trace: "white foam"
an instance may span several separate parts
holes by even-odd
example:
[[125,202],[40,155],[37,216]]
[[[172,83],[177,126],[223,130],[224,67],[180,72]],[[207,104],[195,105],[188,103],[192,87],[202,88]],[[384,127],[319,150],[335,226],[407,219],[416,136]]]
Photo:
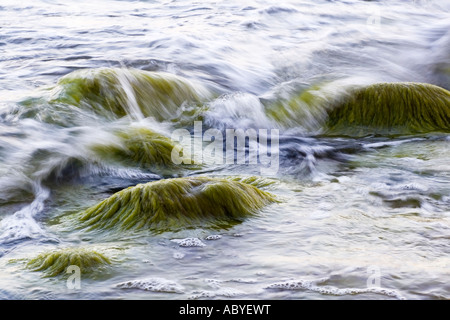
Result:
[[226,282],[239,283],[248,284],[252,284],[258,282],[254,279],[248,278],[249,279],[243,278],[232,278],[227,280],[209,279],[205,279],[205,283],[206,282],[213,287],[220,287],[221,284]]
[[377,148],[381,148],[391,146],[397,146],[402,144],[411,142],[416,141],[422,141],[425,139],[419,138],[413,138],[411,139],[402,140],[396,141],[386,141],[382,142],[370,143],[363,145],[363,148],[368,149]]
[[220,235],[207,235],[209,236],[205,237],[205,240],[209,240],[207,241],[214,240],[218,240],[222,238],[222,236]]
[[339,288],[331,286],[318,286],[317,284],[325,282],[327,278],[316,280],[308,280],[302,279],[276,283],[269,285],[266,289],[293,290],[308,290],[312,291],[317,292],[324,295],[337,295],[335,296],[353,295],[370,293],[383,295],[391,297],[402,300],[406,299],[400,295],[397,291],[389,289],[379,287],[359,288]]
[[237,278],[233,279],[227,280],[227,282],[232,282],[246,284],[252,284],[258,282],[254,279],[246,279],[240,278]]
[[39,184],[34,185],[36,196],[33,202],[12,215],[5,218],[0,222],[0,243],[7,243],[28,238],[36,238],[41,236],[45,233],[35,219],[35,216],[44,210],[44,202],[50,197],[50,191]]
[[273,124],[272,123],[265,114],[264,107],[257,96],[246,93],[239,92],[237,93],[224,95],[218,98],[211,103],[209,112],[206,115],[206,123],[211,126],[217,128],[272,128]]
[[90,178],[95,179],[95,176],[110,176],[118,178],[127,179],[137,179],[158,180],[162,178],[159,175],[142,171],[141,169],[129,168],[122,168],[113,166],[97,165],[88,165],[84,171],[80,172],[81,177],[86,178]]
[[222,280],[212,279],[205,279],[205,282],[208,283],[209,286],[216,289],[220,288],[222,283],[224,282]]
[[0,202],[7,202],[12,200],[23,199],[25,194],[32,193],[32,187],[33,181],[22,172],[19,170],[17,170],[11,166],[9,166],[0,171]]
[[196,238],[186,238],[184,239],[172,239],[171,241],[176,243],[181,247],[202,247],[206,246],[200,239]]
[[162,278],[149,278],[147,279],[133,280],[117,284],[116,287],[124,289],[136,289],[155,292],[174,293],[183,293],[184,289],[182,286],[175,282]]
[[232,288],[220,288],[219,290],[213,291],[199,291],[193,292],[189,299],[193,299],[193,300],[197,299],[206,298],[207,299],[217,297],[221,297],[232,298],[240,296],[245,295],[245,292]]
[[173,258],[179,260],[183,259],[185,256],[185,254],[178,252],[176,252],[173,254]]

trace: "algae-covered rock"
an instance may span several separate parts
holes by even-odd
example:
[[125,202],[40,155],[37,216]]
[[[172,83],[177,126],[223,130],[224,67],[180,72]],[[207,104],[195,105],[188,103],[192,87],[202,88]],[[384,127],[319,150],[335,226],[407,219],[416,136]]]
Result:
[[82,226],[100,229],[116,228],[121,229],[150,229],[156,231],[164,231],[168,229],[207,224],[215,226],[239,220],[255,213],[267,205],[276,201],[274,196],[255,187],[244,183],[217,178],[201,177],[187,177],[162,180],[139,185],[125,189],[113,195],[109,198],[79,214],[79,219]]
[[181,113],[180,107],[185,103],[197,103],[203,101],[209,94],[207,90],[199,85],[195,85],[186,79],[167,73],[151,72],[134,69],[105,68],[86,69],[73,72],[60,79],[54,91],[52,103],[57,104],[67,104],[91,110],[105,117],[114,119],[118,117],[129,116],[136,118],[153,117],[159,121],[170,120]]
[[333,90],[325,85],[323,87],[316,85],[309,88],[304,89],[300,92],[292,95],[291,99],[287,99],[279,97],[276,102],[266,103],[265,108],[268,117],[273,120],[279,125],[286,128],[300,127],[308,131],[315,131],[321,128],[322,125],[327,116],[326,107],[333,96]]
[[249,176],[230,176],[232,177],[227,177],[228,180],[235,181],[251,185],[258,188],[267,188],[274,185],[278,183],[278,180],[266,178],[267,177]]
[[50,251],[39,254],[37,257],[29,261],[27,265],[27,268],[33,271],[41,271],[50,277],[66,274],[68,266],[75,266],[79,267],[82,274],[88,274],[98,270],[110,264],[110,260],[102,254],[92,249],[84,248],[66,248],[54,251]]
[[[172,150],[177,147],[181,151],[182,147],[167,137],[151,130],[146,128],[141,128],[134,127],[123,130],[119,130],[113,133],[117,140],[115,143],[101,144],[93,144],[92,149],[95,153],[107,159],[114,159],[128,165],[138,166],[146,169],[158,167],[161,169],[167,168],[168,169],[175,167],[171,157]],[[184,166],[186,169],[190,166]]]
[[295,94],[289,99],[281,99],[275,103],[266,104],[266,111],[269,117],[285,128],[302,128],[311,134],[324,134],[330,136],[347,136],[358,137],[370,135],[398,135],[450,131],[450,92],[434,85],[421,83],[381,83],[350,88],[349,84],[336,82],[325,84],[321,86],[317,85],[304,89],[299,93]]
[[450,132],[450,92],[442,88],[430,84],[414,83],[380,83],[357,89],[337,100],[329,108],[325,134],[332,135],[362,136],[369,135],[392,135],[434,132]]

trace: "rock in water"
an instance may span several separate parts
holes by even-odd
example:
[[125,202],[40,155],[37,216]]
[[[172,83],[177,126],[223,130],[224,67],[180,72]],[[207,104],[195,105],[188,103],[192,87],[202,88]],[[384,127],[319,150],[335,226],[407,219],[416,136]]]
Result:
[[450,132],[450,92],[442,88],[430,84],[414,83],[380,83],[357,89],[339,99],[329,108],[326,132],[327,135],[361,136],[372,135],[396,135],[435,132]]
[[185,103],[197,103],[209,96],[209,92],[199,85],[195,85],[186,79],[167,73],[151,72],[134,69],[105,68],[86,69],[73,72],[60,79],[54,91],[52,103],[57,104],[61,103],[76,106],[88,110],[92,110],[98,114],[112,119],[128,116],[139,119],[147,117],[153,117],[159,121],[169,121],[181,113],[180,106]]
[[[117,139],[117,143],[101,144],[93,144],[92,148],[95,153],[105,159],[119,161],[127,165],[135,165],[147,169],[158,167],[161,169],[167,168],[168,169],[173,168],[175,165],[172,160],[172,151],[176,146],[181,152],[182,148],[179,144],[173,142],[170,138],[166,137],[147,128],[127,128],[129,129],[113,132]],[[184,166],[184,168],[189,168],[189,166]]]
[[203,225],[218,226],[239,220],[253,214],[267,205],[276,201],[273,195],[248,184],[224,179],[204,177],[189,177],[162,180],[139,185],[125,189],[83,212],[79,216],[82,226],[98,229],[148,229],[161,232],[175,228]]
[[298,93],[293,94],[288,100],[282,96],[280,96],[274,101],[269,101],[265,103],[265,108],[267,116],[283,128],[301,128],[309,132],[319,130],[327,116],[326,107],[331,99],[332,100],[335,92],[326,86],[313,85],[312,87],[305,89]]
[[55,251],[50,251],[39,254],[37,257],[28,262],[27,267],[33,271],[42,271],[49,277],[57,276],[66,274],[68,266],[78,266],[83,275],[98,271],[100,268],[110,264],[110,260],[102,254],[94,250],[86,248],[66,248]]

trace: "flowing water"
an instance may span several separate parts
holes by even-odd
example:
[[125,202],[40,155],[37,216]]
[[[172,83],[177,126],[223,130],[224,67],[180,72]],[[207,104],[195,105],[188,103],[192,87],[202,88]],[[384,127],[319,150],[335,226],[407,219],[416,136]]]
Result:
[[[304,110],[301,118],[275,121],[268,111],[271,105],[285,103],[307,88],[325,87],[328,95],[341,88],[383,82],[425,82],[450,90],[450,1],[343,1],[217,1],[45,0],[25,1],[1,0],[0,7],[0,299],[415,299],[450,299],[450,137],[445,133],[393,136],[336,137],[322,136],[316,127],[323,115]],[[197,227],[165,232],[95,232],[66,227],[63,218],[92,206],[117,191],[136,184],[181,175],[234,176],[260,175],[259,169],[250,165],[217,165],[186,172],[148,169],[94,153],[92,146],[120,144],[114,130],[146,127],[168,137],[177,127],[192,130],[196,110],[202,110],[201,118],[206,128],[279,129],[279,170],[266,178],[272,182],[264,188],[281,199],[254,216],[226,228]],[[47,277],[26,268],[26,262],[40,252],[73,246],[93,246],[113,258],[111,266],[93,276],[81,276],[81,289],[68,288],[65,277]],[[167,99],[159,92],[161,103],[153,102],[150,114],[143,112],[135,70],[147,71],[178,83]],[[89,78],[89,70],[116,70],[117,81],[96,98],[79,84]],[[125,109],[123,115],[111,117],[96,111],[113,109],[115,100],[120,100]],[[182,114],[172,108],[183,93],[199,101],[184,105]],[[74,84],[78,106],[63,99]],[[82,68],[81,76],[63,77]]]

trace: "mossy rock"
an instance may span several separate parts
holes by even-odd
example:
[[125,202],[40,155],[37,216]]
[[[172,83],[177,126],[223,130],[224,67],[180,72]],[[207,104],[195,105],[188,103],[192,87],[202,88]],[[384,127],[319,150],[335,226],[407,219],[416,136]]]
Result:
[[286,128],[300,127],[309,131],[315,131],[320,129],[327,116],[326,108],[325,107],[331,99],[331,90],[325,85],[322,87],[318,85],[315,85],[296,94],[291,99],[280,98],[275,102],[265,103],[265,107],[267,116],[283,127]]
[[399,135],[435,132],[450,132],[450,92],[442,88],[430,84],[414,83],[380,83],[357,89],[337,100],[328,109],[328,118],[325,131],[326,135],[337,135],[357,137],[371,135]]
[[33,271],[40,271],[44,272],[46,276],[51,277],[62,275],[66,275],[68,267],[73,265],[79,267],[80,271],[83,275],[92,273],[98,271],[111,263],[109,259],[102,254],[92,249],[84,248],[66,248],[54,251],[50,251],[39,254],[38,256],[27,263],[27,268]]
[[139,185],[125,189],[113,195],[107,199],[79,214],[78,218],[82,226],[92,229],[109,229],[116,228],[121,230],[132,229],[148,229],[158,232],[192,226],[220,226],[239,221],[254,214],[267,205],[277,201],[274,196],[251,185],[236,181],[231,181],[226,179],[203,177],[184,177],[157,181]]
[[[158,168],[162,170],[167,169],[173,169],[176,167],[181,169],[181,165],[175,165],[172,160],[172,150],[177,147],[180,152],[182,149],[181,145],[172,141],[171,139],[165,136],[146,128],[132,127],[124,130],[118,130],[113,133],[118,138],[116,143],[104,144],[93,144],[91,148],[96,154],[106,159],[113,159],[127,165],[138,166],[145,169],[149,169]],[[183,169],[192,169],[192,167],[184,164]]]
[[82,123],[84,124],[96,117],[96,115],[85,111],[75,106],[59,104],[49,103],[49,90],[43,90],[38,92],[43,96],[27,98],[21,101],[11,110],[10,114],[16,119],[34,119],[38,121],[63,127],[67,127]]
[[226,179],[243,183],[251,185],[255,187],[265,189],[271,187],[279,182],[277,180],[264,177],[252,176],[231,176],[226,178]]
[[186,103],[197,104],[209,96],[209,92],[204,88],[193,84],[188,80],[171,74],[159,72],[151,72],[134,69],[108,68],[101,68],[97,69],[86,69],[75,71],[61,78],[53,92],[52,104],[67,104],[93,111],[105,117],[114,119],[126,116],[137,118],[152,117],[159,121],[167,121],[175,118],[182,113],[181,106]]

